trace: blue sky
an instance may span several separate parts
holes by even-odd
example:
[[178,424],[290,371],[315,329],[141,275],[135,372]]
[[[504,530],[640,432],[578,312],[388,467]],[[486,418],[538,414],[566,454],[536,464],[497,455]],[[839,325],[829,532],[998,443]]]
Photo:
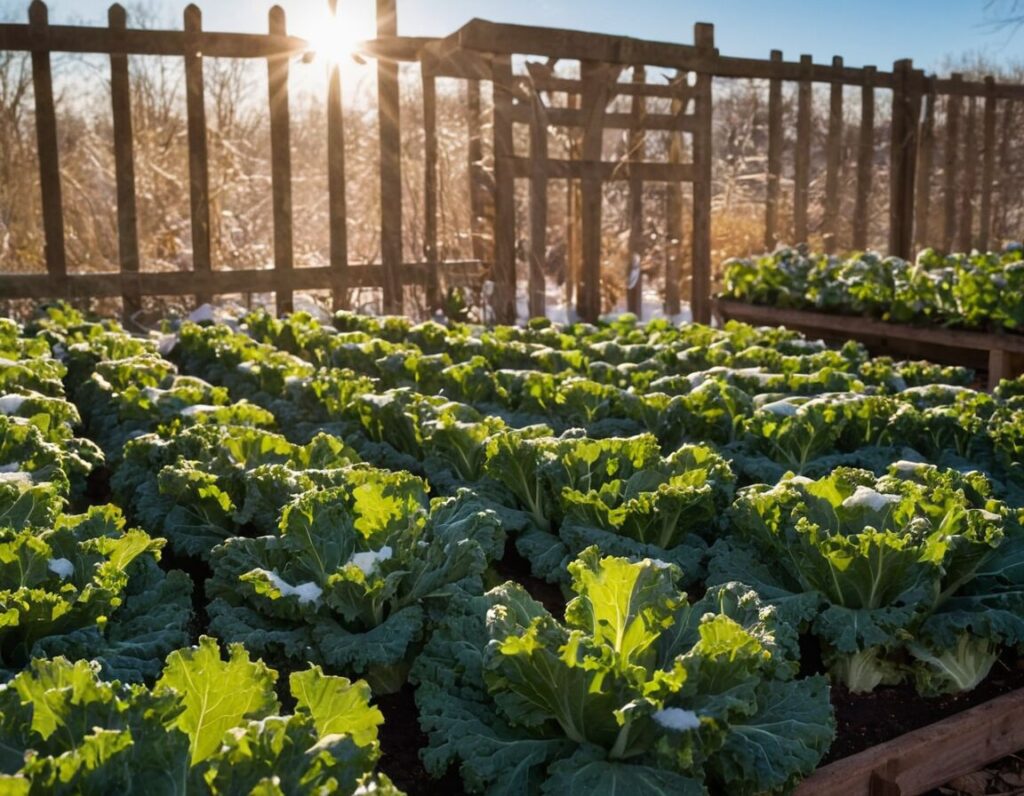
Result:
[[[446,35],[474,16],[500,21],[581,29],[680,42],[690,42],[694,21],[708,21],[716,25],[716,41],[723,54],[765,58],[771,48],[781,48],[789,59],[808,52],[821,62],[842,54],[850,65],[873,64],[884,68],[900,57],[912,57],[918,67],[938,68],[946,57],[981,52],[1001,61],[1024,61],[1024,29],[1014,36],[992,30],[989,24],[1001,9],[989,7],[985,0],[691,0],[398,0],[400,33],[407,35]],[[267,0],[199,0],[208,29],[264,31]],[[106,0],[51,0],[52,21],[97,21],[105,19]],[[315,29],[327,0],[281,0],[297,33]],[[353,26],[361,32],[371,25],[373,0],[339,0],[339,5],[352,15]],[[169,21],[179,20],[184,3],[148,0]],[[995,5],[1008,6],[1012,0],[996,0]]]

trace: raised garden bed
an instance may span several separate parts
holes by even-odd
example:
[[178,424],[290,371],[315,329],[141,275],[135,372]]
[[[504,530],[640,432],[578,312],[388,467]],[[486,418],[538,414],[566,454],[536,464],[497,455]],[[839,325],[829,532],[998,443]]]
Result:
[[983,332],[892,323],[866,318],[756,305],[717,297],[713,304],[713,312],[722,321],[735,320],[758,325],[782,326],[830,341],[858,340],[875,353],[920,358],[947,364],[960,364],[987,371],[989,388],[994,387],[1002,378],[1011,378],[1024,373],[1024,335]]

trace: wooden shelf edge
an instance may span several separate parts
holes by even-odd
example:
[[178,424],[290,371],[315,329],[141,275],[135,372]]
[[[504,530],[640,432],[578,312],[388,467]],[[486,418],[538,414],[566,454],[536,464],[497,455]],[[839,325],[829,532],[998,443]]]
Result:
[[1024,689],[1019,689],[950,717],[820,768],[797,787],[793,796],[820,796],[824,794],[842,794],[846,796],[876,796],[881,793],[916,796],[978,769],[991,762],[1024,749]]

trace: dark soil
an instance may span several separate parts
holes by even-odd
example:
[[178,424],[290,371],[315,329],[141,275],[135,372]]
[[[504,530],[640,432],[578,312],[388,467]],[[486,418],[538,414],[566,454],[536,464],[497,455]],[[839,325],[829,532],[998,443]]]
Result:
[[988,678],[969,693],[929,698],[918,697],[912,685],[878,688],[869,694],[854,694],[841,687],[832,687],[832,698],[837,720],[837,737],[822,765],[860,752],[870,747],[951,716],[999,696],[1024,687],[1024,658],[1006,654],[994,666]]
[[513,544],[509,543],[506,548],[504,557],[499,561],[494,563],[493,568],[503,580],[512,580],[521,584],[533,598],[539,602],[556,618],[563,619],[566,605],[566,599],[561,587],[538,578],[532,574],[529,561],[520,555]]

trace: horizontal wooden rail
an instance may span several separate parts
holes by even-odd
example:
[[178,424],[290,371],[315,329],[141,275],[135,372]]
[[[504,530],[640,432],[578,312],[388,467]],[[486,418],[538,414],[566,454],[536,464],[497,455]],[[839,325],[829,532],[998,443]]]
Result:
[[[687,114],[661,114],[653,113],[638,117],[628,113],[605,112],[601,118],[601,124],[606,129],[636,130],[636,129],[692,132],[696,124],[694,116]],[[553,107],[547,109],[548,122],[550,126],[584,128],[590,122],[583,109]],[[532,110],[527,104],[518,104],[513,107],[512,118],[514,122],[529,124],[532,119]]]
[[[47,274],[0,274],[0,295],[7,299],[72,298],[105,298],[121,296],[125,291],[137,295],[179,295],[202,294],[207,295],[273,292],[279,283],[280,275],[275,269],[246,269],[229,271],[189,272],[174,271],[158,272],[101,272],[70,274],[58,285]],[[288,275],[288,287],[293,290],[335,289],[339,287],[339,272],[329,266],[294,268]],[[348,265],[344,288],[380,288],[383,284],[383,270],[380,264]],[[408,284],[426,285],[430,268],[429,263],[405,263],[403,267],[403,280]],[[447,261],[438,265],[439,271],[462,272],[478,276],[484,270],[479,261]]]
[[[634,162],[625,161],[619,162],[553,159],[547,159],[546,165],[548,179],[581,179],[588,170],[595,170],[600,180],[611,181],[638,179],[645,182],[692,182],[694,178],[694,169],[691,163]],[[533,158],[513,156],[511,159],[515,177],[520,178],[528,178],[532,176]]]

